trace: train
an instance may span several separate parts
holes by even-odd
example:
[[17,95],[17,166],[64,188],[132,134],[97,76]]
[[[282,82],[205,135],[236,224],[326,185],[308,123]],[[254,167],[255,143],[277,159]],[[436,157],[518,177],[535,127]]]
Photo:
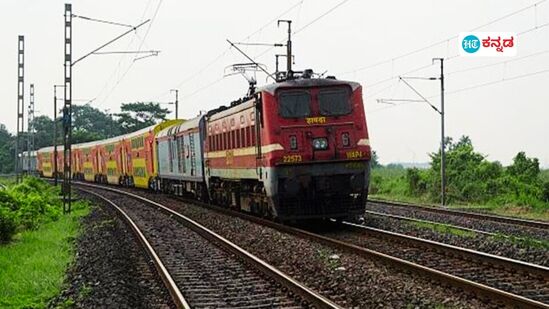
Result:
[[[143,188],[159,192],[192,196],[203,201],[283,221],[307,219],[356,219],[364,214],[369,185],[371,149],[360,84],[331,77],[323,78],[304,74],[293,79],[282,80],[260,87],[252,87],[245,97],[187,120],[168,120],[132,133],[103,140],[72,145],[71,172],[73,179],[129,187]],[[61,176],[63,164],[63,146],[57,146],[57,171],[54,162],[54,147],[45,147],[36,152],[37,171],[43,177]]]

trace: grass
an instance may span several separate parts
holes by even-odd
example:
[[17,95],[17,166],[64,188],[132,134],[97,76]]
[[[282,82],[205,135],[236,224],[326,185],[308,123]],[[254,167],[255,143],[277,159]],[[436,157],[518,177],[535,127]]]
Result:
[[459,229],[441,223],[419,222],[414,221],[409,223],[411,225],[415,227],[427,229],[443,234],[448,234],[455,235],[461,237],[472,237],[477,236],[475,232]]
[[[422,222],[410,222],[409,225],[414,227],[431,230],[443,234],[449,234],[461,237],[473,237],[477,235],[475,232],[455,228],[442,223]],[[497,234],[497,235],[493,237],[497,240],[507,242],[524,246],[545,249],[549,249],[549,240],[542,240],[529,237],[517,237],[510,235]]]
[[[408,191],[408,186],[406,178],[406,169],[402,168],[388,167],[381,167],[372,169],[371,174],[370,192],[369,197],[371,198],[425,205],[430,206],[439,206],[429,199],[427,195],[415,196],[411,195]],[[457,203],[452,203],[446,206],[453,208],[458,208],[466,210],[487,212],[492,214],[536,220],[549,221],[549,209],[510,205],[502,205],[490,204],[484,205]],[[541,170],[541,179],[549,182],[549,170]]]
[[0,307],[23,308],[44,308],[47,304],[48,300],[60,293],[65,275],[65,270],[74,258],[73,241],[78,234],[80,223],[79,219],[89,213],[89,206],[85,203],[79,202],[74,204],[73,211],[70,215],[63,215],[59,220],[46,223],[35,230],[28,230],[16,235],[11,243],[0,246]]

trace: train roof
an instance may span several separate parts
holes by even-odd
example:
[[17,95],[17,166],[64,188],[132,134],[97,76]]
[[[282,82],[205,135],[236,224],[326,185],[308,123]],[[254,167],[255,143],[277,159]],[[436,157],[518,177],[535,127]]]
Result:
[[[184,120],[176,119],[174,120],[168,120],[142,129],[137,131],[122,135],[106,139],[77,144],[72,144],[72,149],[80,149],[92,147],[99,145],[103,145],[108,144],[115,143],[125,139],[129,139],[143,134],[150,131],[154,132],[156,134],[165,128],[179,124]],[[46,152],[53,152],[54,148],[53,146],[48,146],[50,147],[45,147],[38,150],[39,153]],[[58,151],[64,151],[64,146],[59,144]]]
[[[51,152],[53,152],[54,148],[54,146],[47,146],[49,147],[44,147],[37,150],[38,153]],[[62,151],[64,150],[64,146],[62,145],[58,145],[58,151]]]
[[197,128],[199,127],[200,120],[206,115],[201,115],[199,116],[189,120],[185,120],[181,123],[166,127],[162,130],[157,133],[155,137],[159,138],[167,136],[176,135],[177,133],[186,131],[190,129]]
[[344,85],[350,85],[353,91],[359,87],[360,87],[360,84],[356,82],[340,80],[328,78],[302,78],[296,79],[288,80],[281,82],[274,83],[260,87],[256,90],[257,92],[262,91],[268,92],[272,95],[280,88],[305,87],[331,86]]

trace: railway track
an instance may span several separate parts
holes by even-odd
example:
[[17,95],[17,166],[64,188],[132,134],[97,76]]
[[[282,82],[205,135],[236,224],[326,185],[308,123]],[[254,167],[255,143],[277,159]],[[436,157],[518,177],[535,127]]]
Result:
[[515,260],[419,238],[367,227],[360,225],[344,222],[339,230],[323,235],[346,243],[372,250],[423,266],[474,283],[476,287],[489,293],[493,292],[509,298],[511,304],[515,301],[525,301],[525,305],[529,303],[543,307],[549,307],[549,268],[542,266]]
[[477,212],[458,210],[439,207],[433,207],[397,202],[373,199],[369,199],[368,204],[380,205],[386,207],[404,208],[416,212],[422,212],[440,214],[463,218],[474,219],[484,221],[494,222],[506,224],[512,226],[532,228],[548,231],[549,229],[549,222],[538,221],[494,215]]
[[[279,231],[318,242],[343,251],[372,259],[379,260],[396,268],[414,272],[442,283],[465,289],[496,304],[514,306],[524,308],[549,308],[549,269],[545,267],[439,243],[390,232],[366,228],[362,226],[348,223],[343,223],[344,231],[337,231],[331,234],[324,231],[320,233],[302,230],[231,210],[194,201],[185,200],[185,202],[198,205],[232,216],[236,216],[263,225],[273,228]],[[138,192],[138,195],[152,195],[144,192]],[[160,197],[165,201],[168,197]]]
[[373,258],[401,269],[412,271],[444,283],[468,290],[475,294],[497,303],[524,308],[549,308],[549,268],[537,265],[431,241],[400,234],[374,229],[369,229],[359,225],[344,223],[345,230],[331,235],[324,235],[299,229],[219,207],[185,200],[187,202],[197,204],[233,216],[237,216],[256,223],[268,226],[283,232],[316,241],[343,251],[369,258]]
[[131,227],[153,262],[174,301],[179,308],[243,307],[248,308],[269,308],[273,307],[296,308],[308,307],[323,308],[339,308],[338,306],[292,279],[266,263],[198,223],[160,204],[135,194],[112,188],[80,183],[78,189],[100,198],[118,210]]

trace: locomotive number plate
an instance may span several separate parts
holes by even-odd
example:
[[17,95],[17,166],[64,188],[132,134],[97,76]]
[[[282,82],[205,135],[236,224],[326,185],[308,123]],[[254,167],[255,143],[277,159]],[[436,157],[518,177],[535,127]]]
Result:
[[284,156],[283,157],[283,163],[295,163],[302,162],[302,156],[300,155],[286,155]]
[[363,156],[363,152],[361,151],[350,151],[346,153],[346,155],[347,159],[351,159],[362,158]]

